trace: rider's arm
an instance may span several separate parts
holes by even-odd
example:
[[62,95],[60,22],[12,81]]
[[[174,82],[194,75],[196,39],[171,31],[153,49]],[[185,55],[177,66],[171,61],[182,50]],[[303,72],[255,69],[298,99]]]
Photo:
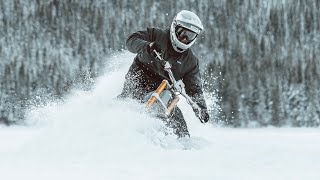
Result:
[[154,41],[155,39],[155,32],[154,34],[155,29],[153,28],[147,28],[147,30],[143,31],[138,31],[132,34],[127,38],[126,45],[128,50],[133,53],[142,53],[147,50],[147,45],[148,47],[149,43]]
[[195,62],[197,62],[191,70],[191,71],[188,72],[183,79],[185,86],[186,93],[191,97],[193,101],[194,101],[199,105],[201,109],[207,109],[207,107],[203,94],[202,86],[201,77],[200,73],[198,60]]

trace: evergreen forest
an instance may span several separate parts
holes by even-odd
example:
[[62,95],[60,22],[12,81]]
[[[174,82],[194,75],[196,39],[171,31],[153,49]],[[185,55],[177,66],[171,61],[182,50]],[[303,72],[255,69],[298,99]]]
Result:
[[242,127],[290,126],[295,127],[319,127],[320,121],[320,1],[315,0],[175,0],[66,0],[0,0],[0,123],[22,123],[28,107],[36,105],[45,105],[48,99],[60,99],[74,88],[89,90],[93,87],[95,79],[102,74],[109,57],[114,53],[126,50],[125,44],[127,36],[136,31],[151,27],[168,28],[176,14],[183,9],[195,12],[203,22],[205,28],[192,48],[200,60],[205,92],[218,95],[219,112],[211,112],[215,122],[225,126]]

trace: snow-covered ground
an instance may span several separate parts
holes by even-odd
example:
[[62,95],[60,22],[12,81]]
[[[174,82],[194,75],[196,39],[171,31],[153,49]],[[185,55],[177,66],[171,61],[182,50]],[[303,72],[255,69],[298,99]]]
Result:
[[29,127],[0,127],[0,178],[7,180],[29,179],[36,180],[60,179],[95,180],[103,179],[122,180],[126,179],[149,180],[187,179],[202,180],[223,179],[238,180],[265,180],[275,179],[302,180],[300,179],[316,180],[320,179],[320,133],[319,129],[270,128],[260,129],[241,129],[219,128],[209,124],[203,125],[195,118],[191,109],[183,100],[179,105],[184,113],[192,138],[177,140],[174,135],[164,135],[165,127],[156,119],[148,117],[144,112],[143,106],[133,101],[114,99],[121,90],[124,76],[133,58],[132,54],[125,52],[111,57],[106,74],[98,80],[95,88],[89,92],[75,91],[61,103],[53,103],[45,107],[31,110],[28,116]]

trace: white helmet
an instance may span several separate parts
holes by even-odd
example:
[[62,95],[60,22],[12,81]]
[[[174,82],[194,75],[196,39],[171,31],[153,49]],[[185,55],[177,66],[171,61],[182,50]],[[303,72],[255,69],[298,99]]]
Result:
[[203,30],[203,26],[201,21],[197,15],[190,11],[185,10],[181,10],[174,18],[170,28],[170,39],[174,50],[180,53],[184,52],[187,49],[191,47],[196,40],[198,34]]

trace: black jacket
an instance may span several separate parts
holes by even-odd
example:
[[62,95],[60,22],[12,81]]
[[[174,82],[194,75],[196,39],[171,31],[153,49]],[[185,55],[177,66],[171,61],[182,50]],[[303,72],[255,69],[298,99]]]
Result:
[[135,93],[141,98],[146,93],[154,90],[159,86],[163,79],[166,79],[170,81],[169,77],[159,60],[147,52],[147,46],[154,41],[161,47],[163,59],[167,61],[172,65],[171,69],[176,80],[182,79],[185,85],[186,92],[194,101],[198,103],[201,108],[206,109],[207,107],[203,95],[201,78],[199,68],[199,61],[193,53],[191,49],[189,49],[182,53],[179,53],[174,50],[171,44],[169,33],[169,29],[164,30],[156,28],[147,28],[147,31],[138,31],[129,36],[126,43],[128,50],[133,53],[138,53],[126,76],[125,86],[130,86],[124,88],[124,91],[130,91],[130,93]]

